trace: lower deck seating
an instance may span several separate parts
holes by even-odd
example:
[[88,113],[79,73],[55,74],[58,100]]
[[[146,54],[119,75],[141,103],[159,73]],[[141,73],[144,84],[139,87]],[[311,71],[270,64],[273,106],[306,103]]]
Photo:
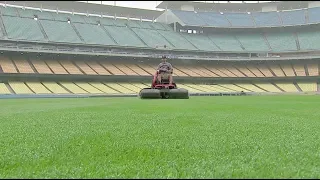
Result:
[[306,83],[300,82],[298,83],[297,84],[303,92],[317,92],[318,90],[317,83],[310,83],[304,82]]
[[247,92],[252,92],[248,90],[233,84],[221,84],[221,86],[231,90],[235,92],[242,92],[240,91]]
[[0,94],[11,94],[11,92],[10,91],[4,83],[0,83]]
[[86,91],[91,94],[102,94],[104,93],[100,90],[96,88],[88,83],[78,82],[74,83],[82,89]]
[[277,86],[286,92],[299,92],[299,91],[295,86],[294,84],[290,83],[276,83]]
[[49,89],[49,90],[55,94],[68,94],[69,92],[61,86],[55,82],[43,82],[42,84]]
[[[0,83],[0,95],[7,94],[65,94],[114,94],[138,94],[141,89],[149,87],[151,86],[147,83],[117,83],[95,82],[10,82],[6,83]],[[250,93],[251,92],[263,93],[264,92],[271,92],[275,93],[284,92],[300,92],[299,88],[304,92],[318,92],[318,84],[314,82],[299,82],[297,87],[292,83],[276,83],[275,85],[270,83],[257,83],[253,84],[249,83],[223,84],[200,84],[184,83],[178,84],[178,88],[183,88],[187,89],[191,93],[222,93],[241,92],[241,91]],[[10,87],[13,91],[11,93]]]
[[256,86],[252,84],[234,84],[245,89],[249,90],[253,92],[266,92],[266,91],[260,88],[259,88]]
[[203,91],[196,88],[194,88],[184,84],[183,84],[176,85],[180,88],[183,88],[188,90],[190,94],[191,93],[203,93]]
[[261,88],[267,91],[268,92],[282,92],[282,91],[272,84],[266,84],[260,83],[256,83],[254,84]]
[[130,88],[125,86],[124,84],[124,86],[117,83],[105,83],[106,85],[116,90],[121,93],[130,94],[136,93],[135,91],[130,89]]
[[[30,60],[19,58],[0,57],[0,65],[2,72],[1,73],[27,73],[50,74],[63,74],[86,75],[118,75],[141,76],[152,76],[156,71],[157,63],[146,62],[144,63],[135,61],[129,62],[114,62],[103,60],[65,60],[61,59],[57,60],[36,59],[29,58]],[[319,76],[319,62],[315,61],[309,62],[294,62],[290,63],[286,62],[268,62],[268,64],[264,63],[248,63],[245,65],[242,63],[222,63],[216,64],[216,62],[207,64],[186,64],[171,62],[174,68],[173,76],[188,77],[232,77],[236,78],[255,77],[281,77],[304,76]]]
[[37,94],[51,94],[51,92],[44,86],[39,82],[26,82],[26,86],[27,84],[28,86],[31,90]]
[[121,83],[121,87],[122,86],[134,92],[135,93],[140,93],[138,92],[142,89],[138,87],[137,86],[130,83]]
[[93,82],[89,83],[89,84],[103,92],[107,94],[118,94],[119,92],[109,87],[102,83],[98,82]]
[[31,88],[27,87],[25,83],[21,82],[10,82],[8,83],[16,94],[35,94],[29,89]]
[[71,82],[61,82],[60,84],[71,92],[75,94],[88,94],[88,92],[84,90],[75,84]]
[[218,85],[198,85],[206,88],[210,91],[208,92],[213,92],[211,91],[221,93],[230,92],[234,92],[231,90]]

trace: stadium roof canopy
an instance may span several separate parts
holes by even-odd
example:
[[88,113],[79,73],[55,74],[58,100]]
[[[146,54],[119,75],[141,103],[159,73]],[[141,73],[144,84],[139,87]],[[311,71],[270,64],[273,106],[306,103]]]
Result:
[[306,8],[308,7],[308,3],[313,1],[250,1],[239,1],[235,2],[229,1],[162,1],[156,8],[166,9],[179,10],[186,10],[182,8],[185,6],[191,6],[194,11],[215,11],[220,12],[218,11],[231,12],[259,12],[263,11],[264,7],[273,6],[278,10],[288,10]]
[[139,18],[151,20],[156,19],[156,18],[163,13],[163,11],[132,8],[109,5],[101,4],[88,3],[76,1],[0,1],[0,3],[5,4],[28,7],[55,10],[73,12],[93,14],[101,14],[110,16],[125,17],[134,18],[141,19]]

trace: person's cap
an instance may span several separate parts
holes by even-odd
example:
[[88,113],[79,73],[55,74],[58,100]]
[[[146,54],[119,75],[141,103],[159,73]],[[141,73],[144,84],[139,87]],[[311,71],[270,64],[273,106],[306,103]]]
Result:
[[166,59],[166,56],[164,55],[163,54],[162,59]]

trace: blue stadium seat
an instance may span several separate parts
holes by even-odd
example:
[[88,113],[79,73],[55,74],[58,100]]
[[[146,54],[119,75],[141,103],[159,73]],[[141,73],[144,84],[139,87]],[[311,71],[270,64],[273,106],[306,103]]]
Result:
[[266,27],[279,26],[281,25],[279,16],[278,16],[277,12],[254,12],[250,14],[253,16],[253,17],[255,21],[256,26],[259,27]]
[[302,25],[306,24],[305,11],[306,10],[293,10],[291,11],[285,11],[279,12],[283,23],[283,25]]
[[230,27],[230,25],[228,21],[225,17],[225,16],[219,13],[213,12],[198,12],[199,17],[203,19],[208,26],[217,27]]
[[224,13],[226,17],[230,22],[232,27],[253,27],[254,25],[253,19],[252,18],[250,14],[246,13]]

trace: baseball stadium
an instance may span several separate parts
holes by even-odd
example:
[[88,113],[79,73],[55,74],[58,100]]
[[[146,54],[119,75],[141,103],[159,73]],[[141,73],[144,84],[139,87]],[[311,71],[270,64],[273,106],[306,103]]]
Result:
[[[0,1],[0,178],[223,178],[320,178],[319,130],[320,104],[320,1],[158,1],[153,9],[140,8],[106,4],[101,1],[94,3],[87,1]],[[163,64],[169,64],[171,71],[158,69]]]

